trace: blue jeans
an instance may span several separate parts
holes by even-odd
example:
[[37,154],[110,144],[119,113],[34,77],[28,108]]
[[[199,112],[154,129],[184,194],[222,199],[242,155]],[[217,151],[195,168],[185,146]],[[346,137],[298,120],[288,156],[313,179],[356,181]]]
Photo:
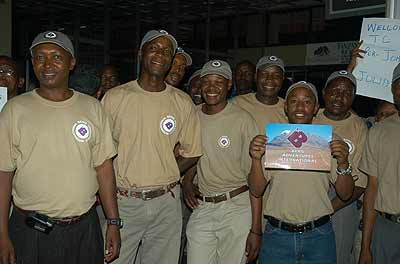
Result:
[[262,247],[260,253],[260,263],[263,264],[336,264],[336,257],[335,238],[331,222],[329,222],[321,226],[310,231],[299,233],[292,233],[274,227],[267,223],[262,241]]

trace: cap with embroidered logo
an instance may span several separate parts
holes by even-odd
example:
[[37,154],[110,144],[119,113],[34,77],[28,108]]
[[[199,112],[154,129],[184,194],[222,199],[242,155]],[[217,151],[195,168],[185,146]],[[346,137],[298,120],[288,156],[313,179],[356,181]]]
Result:
[[68,36],[61,32],[55,31],[44,31],[46,32],[39,33],[34,39],[30,48],[30,52],[32,56],[33,54],[33,48],[40,44],[49,43],[51,43],[59,46],[71,54],[72,57],[75,58],[74,48],[72,43]]
[[399,78],[400,80],[400,62],[394,69],[393,71],[392,84],[398,80]]
[[163,30],[149,30],[144,36],[141,42],[140,46],[140,50],[143,48],[144,44],[145,44],[152,41],[153,40],[160,37],[166,37],[172,42],[173,46],[173,51],[174,55],[178,46],[177,40],[170,34],[167,31]]
[[259,69],[268,68],[266,67],[276,66],[280,68],[284,73],[285,71],[284,64],[283,60],[276,56],[264,56],[259,59],[256,66],[256,71],[258,71]]
[[175,56],[178,54],[182,54],[185,57],[186,61],[186,67],[188,67],[192,65],[192,59],[190,55],[186,52],[185,52],[183,48],[179,47],[178,46]]
[[285,100],[286,100],[288,96],[295,88],[302,87],[309,89],[314,95],[316,100],[316,103],[318,103],[318,93],[316,87],[311,83],[304,81],[299,81],[299,82],[292,84],[288,89],[285,96]]
[[209,61],[202,67],[200,77],[203,77],[210,74],[214,74],[219,75],[229,80],[232,80],[232,72],[229,64],[226,62],[222,60],[213,60]]
[[323,90],[327,87],[329,83],[335,79],[340,78],[345,78],[349,80],[354,86],[355,90],[354,89],[354,93],[356,92],[356,88],[357,84],[356,77],[351,73],[345,70],[340,70],[342,71],[336,71],[331,74],[328,78],[325,84],[325,86]]

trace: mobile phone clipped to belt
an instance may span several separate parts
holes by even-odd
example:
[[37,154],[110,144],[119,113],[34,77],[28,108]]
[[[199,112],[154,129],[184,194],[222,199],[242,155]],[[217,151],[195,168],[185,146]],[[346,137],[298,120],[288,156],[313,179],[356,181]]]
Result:
[[49,234],[52,230],[55,224],[53,220],[47,216],[42,214],[36,213],[31,213],[27,215],[26,220],[26,224],[30,227],[34,229],[43,233]]

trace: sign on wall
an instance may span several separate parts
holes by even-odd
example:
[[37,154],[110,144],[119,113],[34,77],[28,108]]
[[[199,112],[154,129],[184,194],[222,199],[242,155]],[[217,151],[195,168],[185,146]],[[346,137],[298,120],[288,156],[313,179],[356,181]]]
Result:
[[325,5],[326,7],[326,19],[334,19],[343,17],[358,16],[369,14],[374,14],[382,12],[385,12],[386,0],[327,0]]
[[322,65],[343,64],[347,64],[350,62],[352,50],[356,47],[358,41],[347,41],[343,42],[334,42],[320,43],[306,44],[306,65]]
[[364,59],[358,59],[356,67],[353,72],[357,79],[357,93],[366,96],[385,100],[391,102],[393,102],[391,91],[391,82],[394,67],[400,63],[400,19],[376,18],[364,18],[362,26],[360,39],[363,40],[363,44],[360,48],[366,51]]

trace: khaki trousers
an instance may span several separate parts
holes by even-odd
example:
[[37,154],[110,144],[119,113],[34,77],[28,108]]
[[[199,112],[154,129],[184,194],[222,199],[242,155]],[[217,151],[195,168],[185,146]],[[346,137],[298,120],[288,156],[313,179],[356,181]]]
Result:
[[175,197],[170,192],[159,197],[146,201],[136,198],[130,198],[118,195],[119,215],[124,222],[124,226],[121,230],[121,249],[119,258],[112,263],[115,264],[131,264],[135,263],[150,264],[173,264],[178,263],[181,237],[182,219],[182,213],[180,195],[180,186],[178,185],[172,191]]
[[186,231],[188,244],[187,255],[187,263],[190,264],[240,264],[246,262],[245,251],[246,240],[251,226],[251,209],[249,196],[249,192],[247,191],[229,200],[215,204],[207,202],[200,201],[200,206],[194,210],[189,220]]

